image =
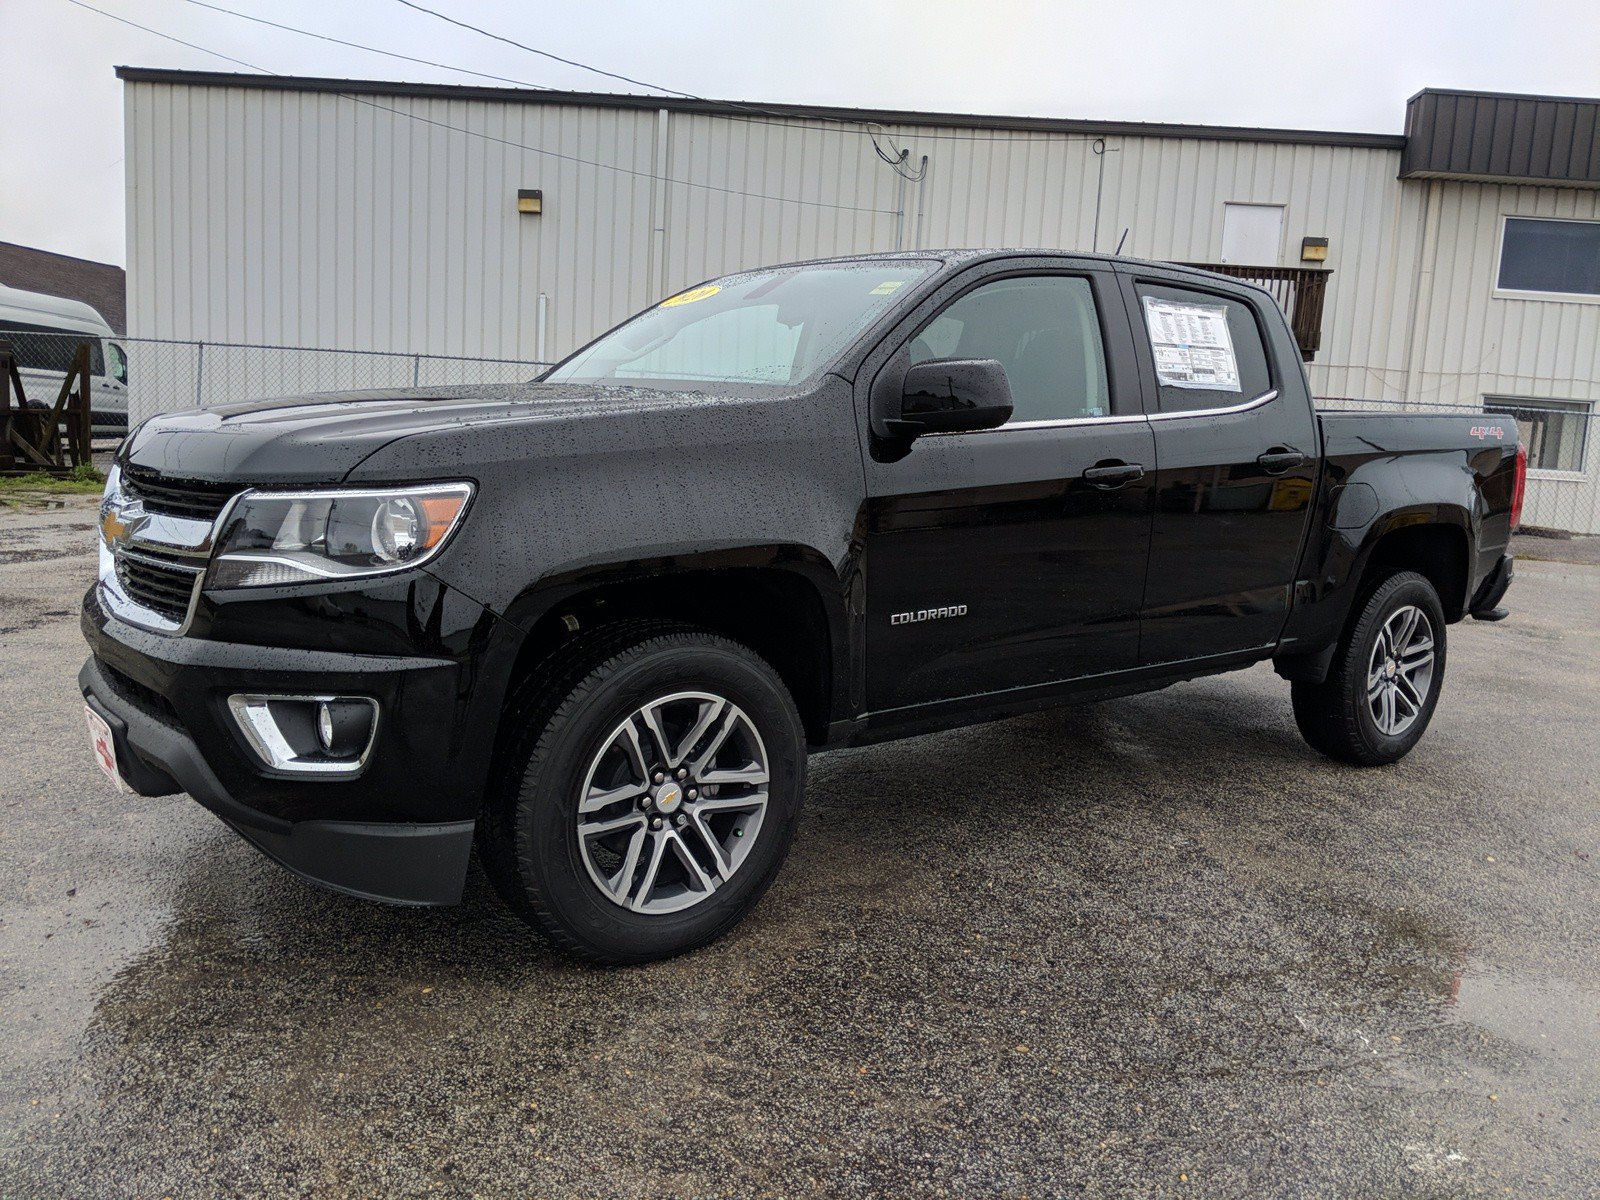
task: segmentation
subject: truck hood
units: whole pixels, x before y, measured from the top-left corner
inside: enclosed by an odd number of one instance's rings
[[[172,476],[192,479],[297,484],[338,482],[375,451],[400,438],[488,423],[564,423],[624,412],[642,412],[734,401],[739,393],[667,392],[634,387],[532,383],[324,393],[225,405],[162,415],[140,424],[124,448],[125,460]]]

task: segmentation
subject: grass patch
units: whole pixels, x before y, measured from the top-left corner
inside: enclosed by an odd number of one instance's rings
[[[40,472],[21,476],[0,477],[0,493],[33,493],[99,495],[103,489],[105,481],[103,474],[92,465],[80,465],[64,477],[57,477]]]

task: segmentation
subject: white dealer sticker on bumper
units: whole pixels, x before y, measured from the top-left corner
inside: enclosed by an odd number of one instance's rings
[[[85,713],[92,750],[97,764],[118,792],[132,791],[119,774],[116,758],[114,736],[107,722],[86,704]]]

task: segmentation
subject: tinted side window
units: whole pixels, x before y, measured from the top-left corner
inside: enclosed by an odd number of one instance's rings
[[[1092,288],[1087,278],[1063,276],[1011,277],[983,285],[953,301],[912,339],[910,353],[912,363],[949,358],[982,358],[998,360],[1006,371],[1015,407],[1011,422],[1106,416],[1112,411],[1104,350]]]
[[[90,347],[90,370],[93,375],[104,375],[104,356],[100,340],[92,335],[71,333],[48,327],[19,322],[0,322],[0,347],[13,353],[18,368],[65,373],[70,370],[78,347],[86,342]]]
[[[1592,296],[1600,295],[1600,222],[1572,220],[1545,220],[1507,217],[1504,226],[1501,260],[1497,285],[1499,289]]]
[[[1161,412],[1182,411],[1231,406],[1259,396],[1272,388],[1271,371],[1261,331],[1251,306],[1238,299],[1188,289],[1143,283],[1136,286],[1147,343],[1155,362]]]

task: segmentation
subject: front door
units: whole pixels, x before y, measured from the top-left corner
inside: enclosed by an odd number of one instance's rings
[[[992,357],[1005,367],[1016,407],[1011,421],[996,430],[920,437],[899,461],[868,460],[865,539],[866,708],[875,714],[945,700],[1028,688],[1136,666],[1154,476],[1153,435],[1143,416],[1125,309],[1111,271],[1031,272],[1013,265],[957,279],[901,332],[901,361]]]

